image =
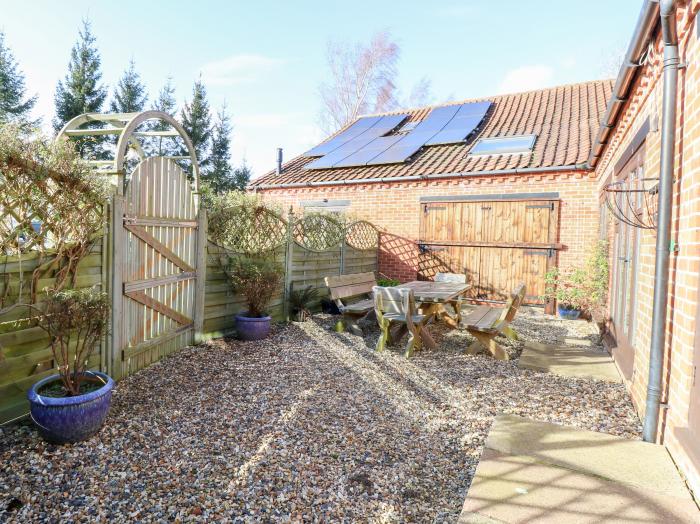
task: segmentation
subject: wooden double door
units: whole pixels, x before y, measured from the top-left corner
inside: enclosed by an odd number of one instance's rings
[[[526,302],[532,304],[543,304],[542,296],[545,290],[545,273],[556,264],[559,228],[559,201],[555,199],[513,199],[509,200],[496,200],[425,202],[421,204],[420,243],[432,256],[440,259],[444,268],[456,273],[464,273],[472,287],[470,298],[479,300],[504,301],[521,281],[526,285]]]

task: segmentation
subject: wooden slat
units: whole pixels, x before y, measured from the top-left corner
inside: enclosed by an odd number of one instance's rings
[[[159,253],[183,270],[187,272],[195,272],[195,269],[177,255],[164,244],[158,240],[141,226],[124,224],[124,228],[126,229],[152,247]]]
[[[125,224],[133,225],[150,226],[182,227],[187,228],[197,228],[197,221],[189,220],[184,220],[165,218],[141,217],[124,217]]]
[[[170,318],[183,325],[192,323],[192,319],[180,313],[172,308],[153,298],[148,296],[142,291],[125,292],[124,294],[133,300],[142,304],[153,310],[158,312]]]
[[[193,272],[185,272],[172,275],[170,275],[141,280],[133,281],[124,283],[123,290],[125,293],[135,291],[142,290],[192,279],[197,278],[197,273]]]
[[[124,353],[124,357],[127,358],[133,357],[157,345],[166,343],[176,337],[185,333],[189,330],[193,329],[194,324],[187,324],[189,325],[184,325],[172,331],[166,333],[157,337],[138,344],[135,346],[125,348]]]

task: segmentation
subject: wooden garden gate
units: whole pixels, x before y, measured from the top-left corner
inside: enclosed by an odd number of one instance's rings
[[[204,213],[198,209],[198,201],[185,172],[171,158],[151,157],[141,161],[133,172],[122,197],[114,197],[114,309],[112,374],[117,377],[127,375],[180,348],[193,343],[202,329],[204,288],[203,271],[206,265],[206,227]]]
[[[544,292],[544,278],[546,271],[556,265],[559,207],[559,200],[553,195],[526,198],[518,198],[493,200],[488,198],[459,201],[448,197],[443,201],[433,200],[421,203],[420,242],[424,247],[442,260],[453,272],[464,272],[473,286],[471,298],[475,299],[504,301],[520,282],[525,282],[527,292],[525,303],[542,304],[540,297]]]

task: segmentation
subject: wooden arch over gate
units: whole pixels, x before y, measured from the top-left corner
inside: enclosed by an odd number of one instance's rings
[[[206,261],[206,215],[198,205],[199,170],[196,155],[191,141],[180,124],[168,114],[156,111],[146,111],[139,113],[83,114],[69,121],[57,136],[62,139],[80,139],[110,135],[118,137],[100,154],[111,158],[88,159],[96,176],[116,176],[115,193],[111,204],[110,255],[112,314],[111,334],[107,350],[107,371],[116,378],[132,373],[169,353],[199,340],[203,326],[204,292]],[[148,139],[174,137],[182,140],[186,156],[149,156]],[[190,175],[178,164],[187,160],[191,166]],[[162,125],[150,125],[155,121]]]

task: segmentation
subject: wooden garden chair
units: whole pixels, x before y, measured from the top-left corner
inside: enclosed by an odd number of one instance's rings
[[[377,351],[383,351],[387,343],[394,339],[398,340],[407,330],[408,334],[408,340],[405,351],[405,357],[410,357],[416,349],[421,349],[424,343],[428,348],[434,349],[436,345],[427,329],[427,324],[433,320],[434,316],[420,314],[416,308],[413,290],[393,287],[385,287],[375,286],[373,290],[374,300],[374,310],[381,332],[376,348]],[[392,335],[391,331],[392,325],[400,325],[399,330]]]
[[[491,307],[486,305],[478,307],[463,319],[469,333],[477,339],[467,350],[468,354],[473,354],[483,349],[488,350],[495,358],[508,361],[509,357],[505,349],[496,342],[496,336],[503,335],[512,340],[518,340],[517,333],[510,325],[524,299],[526,288],[522,282],[511,295],[504,307]]]
[[[373,272],[361,273],[325,277],[325,283],[329,290],[330,297],[343,315],[343,324],[352,334],[362,336],[362,331],[357,323],[373,310],[374,302],[371,296],[373,287],[376,286],[376,280]]]

